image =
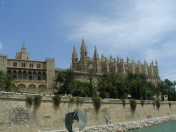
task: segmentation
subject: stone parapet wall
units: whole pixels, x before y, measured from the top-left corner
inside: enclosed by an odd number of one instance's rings
[[[153,101],[146,101],[143,107],[141,106],[140,101],[137,101],[137,106],[136,110],[134,114],[131,113],[130,105],[128,100],[126,100],[126,105],[124,108],[121,100],[107,99],[103,100],[102,103],[101,109],[100,109],[98,114],[97,115],[95,111],[90,98],[82,98],[80,99],[84,102],[80,105],[77,105],[73,103],[69,103],[69,98],[67,97],[63,97],[59,108],[57,111],[54,109],[52,101],[52,96],[50,95],[46,95],[42,97],[42,102],[39,108],[34,112],[32,108],[26,108],[25,102],[26,98],[26,96],[33,96],[31,95],[26,94],[4,93],[0,93],[0,131],[10,132],[10,127],[11,129],[14,123],[14,119],[12,119],[16,116],[14,112],[17,108],[17,110],[22,109],[28,113],[29,113],[30,121],[31,122],[26,125],[29,126],[35,125],[36,130],[47,130],[49,129],[60,130],[64,129],[64,124],[65,114],[77,110],[87,113],[87,117],[88,121],[87,126],[89,127],[99,125],[105,125],[106,123],[105,117],[108,117],[110,121],[114,124],[121,122],[128,121],[143,120],[141,119],[150,118],[164,116],[172,115],[176,113],[176,102],[169,102],[172,104],[170,109],[168,102],[161,102],[161,105],[159,111],[155,108],[155,110],[153,106]],[[77,126],[75,123],[75,127]],[[24,111],[23,114],[25,113]],[[19,120],[18,118],[17,121]]]

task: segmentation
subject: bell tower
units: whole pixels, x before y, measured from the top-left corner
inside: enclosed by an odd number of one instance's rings
[[[72,68],[73,70],[77,70],[78,68],[78,56],[75,46],[73,47],[72,56]]]
[[[93,62],[94,71],[97,73],[101,72],[101,67],[99,57],[99,55],[97,51],[97,50],[96,46],[94,49]]]
[[[81,66],[81,70],[86,72],[88,68],[88,56],[87,49],[84,39],[82,39],[80,53],[80,60]]]
[[[20,52],[17,52],[16,57],[17,60],[30,60],[30,58],[28,54],[27,47],[26,49],[24,42],[23,44]]]

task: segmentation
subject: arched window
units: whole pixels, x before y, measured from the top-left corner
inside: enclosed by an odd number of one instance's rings
[[[32,80],[32,72],[30,70],[28,74],[29,74],[29,80]]]
[[[35,70],[33,73],[33,79],[36,80],[37,80],[37,74]]]
[[[39,72],[38,75],[38,80],[41,80],[41,72]]]
[[[15,71],[13,71],[13,79],[16,80],[17,78],[17,72]]]
[[[17,67],[17,62],[13,62],[13,66],[16,67]]]
[[[23,61],[21,64],[21,67],[25,67],[26,65]]]
[[[12,73],[11,70],[7,70],[9,71],[7,72],[9,77],[11,78],[12,77]]]
[[[28,80],[27,72],[25,71],[23,71],[23,78],[24,80]]]
[[[37,64],[37,67],[38,69],[41,68],[41,64]]]
[[[18,79],[20,79],[21,81],[22,77],[22,71],[18,71]]]
[[[30,68],[33,68],[33,64],[31,62],[29,65]]]
[[[46,72],[43,72],[42,75],[42,80],[46,80]]]

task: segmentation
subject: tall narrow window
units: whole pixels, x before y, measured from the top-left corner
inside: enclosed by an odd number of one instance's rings
[[[31,68],[33,68],[33,64],[31,62],[30,67]]]
[[[13,66],[16,67],[17,67],[17,62],[13,62]]]
[[[41,68],[41,65],[39,64],[37,64],[37,68]]]
[[[25,63],[21,63],[21,67],[25,67],[27,65]]]

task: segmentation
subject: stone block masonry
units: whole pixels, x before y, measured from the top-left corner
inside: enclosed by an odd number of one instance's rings
[[[77,110],[82,111],[87,113],[88,122],[87,127],[104,125],[107,123],[105,118],[108,117],[112,124],[116,124],[120,122],[133,121],[142,120],[147,118],[151,118],[164,116],[173,115],[176,113],[176,102],[171,102],[171,108],[168,102],[161,102],[161,106],[159,111],[153,107],[152,101],[146,101],[142,108],[140,101],[137,101],[137,107],[135,113],[132,115],[128,99],[124,108],[121,100],[116,100],[106,99],[102,101],[102,106],[97,115],[95,111],[91,99],[87,98],[82,98],[83,102],[80,106],[73,103],[69,103],[69,97],[64,97],[62,98],[60,106],[58,110],[54,109],[51,96],[46,96],[42,97],[42,101],[40,107],[35,111],[31,108],[27,108],[25,100],[26,96],[30,96],[32,95],[20,94],[8,93],[4,93],[0,95],[0,131],[3,132],[17,132],[37,132],[40,130],[61,130],[65,129],[64,122],[65,114]],[[73,126],[77,127],[77,123]]]

